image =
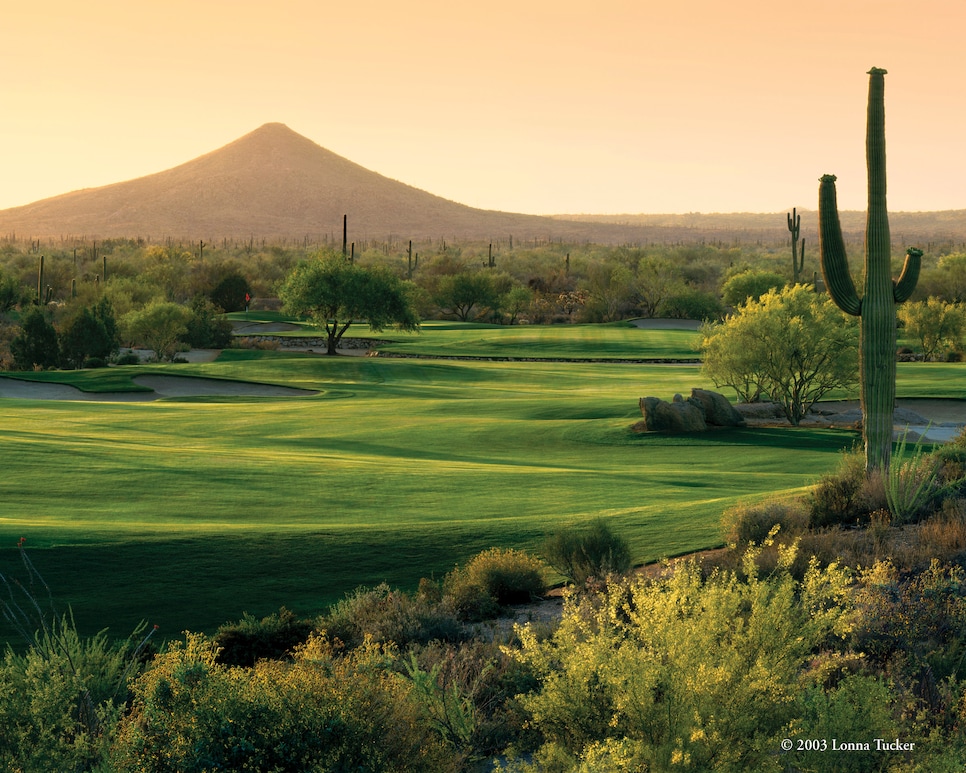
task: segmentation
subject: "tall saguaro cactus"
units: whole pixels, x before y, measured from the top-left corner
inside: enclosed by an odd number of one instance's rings
[[[921,250],[909,248],[899,280],[894,281],[891,276],[891,248],[886,199],[886,173],[884,117],[884,69],[872,68],[870,75],[868,103],[866,147],[868,178],[868,202],[864,294],[859,297],[850,274],[838,215],[834,174],[821,177],[819,192],[820,247],[822,272],[828,290],[835,303],[846,313],[860,317],[860,384],[867,472],[888,469],[891,456],[894,408],[896,391],[896,305],[907,300],[915,288],[920,268]]]
[[[799,245],[801,217],[797,212],[797,208],[793,208],[793,212],[787,215],[787,226],[791,236],[793,281],[793,284],[798,284],[800,280],[800,275],[804,265],[805,245],[805,240],[801,239],[801,248],[799,252]]]

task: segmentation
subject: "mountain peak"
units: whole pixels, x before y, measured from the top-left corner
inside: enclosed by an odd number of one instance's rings
[[[168,170],[125,182],[70,193],[0,212],[0,232],[32,236],[141,237],[213,238],[249,236],[303,238],[341,234],[343,215],[348,215],[350,228],[360,238],[498,238],[509,233],[545,235],[569,229],[547,218],[479,210],[449,201],[372,172],[322,147],[280,122],[269,122],[223,147]]]

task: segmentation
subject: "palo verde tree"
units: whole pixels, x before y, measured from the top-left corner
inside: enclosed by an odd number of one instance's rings
[[[825,175],[820,179],[819,200],[820,246],[822,271],[829,294],[842,311],[861,318],[859,372],[867,472],[888,469],[891,457],[894,407],[896,392],[896,306],[907,300],[915,288],[920,268],[921,250],[910,247],[899,280],[893,281],[891,274],[891,244],[886,201],[886,172],[884,116],[884,69],[872,68],[869,72],[870,78],[868,99],[866,149],[868,177],[868,200],[864,294],[859,297],[850,274],[838,215],[834,175]]]
[[[797,285],[777,291],[773,289],[757,300],[750,299],[722,323],[706,325],[702,328],[701,351],[704,371],[718,387],[726,386],[734,388],[740,400],[751,402],[765,395],[778,404],[792,425],[798,425],[814,403],[833,390],[852,386],[855,381],[854,365],[857,349],[857,328],[827,297],[817,295],[805,285]]]
[[[907,335],[916,339],[921,349],[924,361],[935,359],[944,353],[957,351],[961,349],[963,337],[966,332],[966,307],[958,303],[949,303],[937,298],[928,298],[927,300],[903,305],[899,310],[898,315]]]
[[[391,325],[403,330],[417,330],[419,322],[411,296],[405,283],[385,269],[363,267],[338,254],[325,251],[317,260],[299,263],[280,287],[279,292],[285,312],[293,315],[310,317],[316,325],[327,330],[327,355],[335,355],[342,336],[354,322],[365,320],[372,331],[380,331]]]

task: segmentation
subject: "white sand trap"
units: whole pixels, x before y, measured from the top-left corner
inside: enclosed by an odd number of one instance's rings
[[[136,384],[150,388],[152,392],[87,393],[69,385],[4,378],[0,378],[0,398],[40,400],[88,401],[107,402],[135,402],[156,400],[165,397],[217,396],[282,397],[297,397],[318,394],[318,391],[247,382],[179,376],[155,375],[146,374],[133,379]]]
[[[150,387],[159,397],[211,396],[291,397],[306,396],[318,394],[317,390],[310,390],[248,382],[166,375],[149,374],[135,377],[133,381],[140,386]]]
[[[70,385],[31,381],[8,378],[0,378],[0,398],[9,398],[39,400],[96,401],[141,401],[157,399],[157,395],[150,393],[104,393],[100,394],[86,393]]]
[[[644,329],[667,330],[681,329],[691,330],[695,330],[699,329],[702,323],[699,321],[684,319],[650,318],[637,318],[629,321],[633,326]]]

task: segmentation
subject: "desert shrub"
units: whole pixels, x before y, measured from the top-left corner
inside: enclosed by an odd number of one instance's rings
[[[183,643],[173,643],[133,685],[134,699],[132,711],[122,724],[112,758],[116,771],[146,773],[200,773],[213,770],[290,772],[361,770],[392,773],[443,773],[454,769],[455,761],[435,731],[423,717],[407,680],[392,670],[395,651],[369,644],[340,657],[325,639],[313,638],[295,653],[294,662],[261,661],[249,670],[217,663],[213,641],[190,633]]]
[[[726,543],[737,546],[764,542],[775,526],[779,526],[781,536],[793,536],[801,533],[808,525],[808,511],[801,502],[770,501],[751,505],[740,505],[725,511],[722,517],[722,525]]]
[[[457,644],[436,641],[413,650],[403,672],[414,682],[414,691],[426,715],[455,748],[476,759],[501,754],[509,745],[526,746],[532,734],[525,725],[526,716],[516,696],[531,691],[538,686],[531,670],[510,655],[498,644],[477,639]]]
[[[372,588],[360,587],[332,606],[326,615],[320,619],[318,625],[332,638],[337,639],[352,647],[360,646],[367,637],[377,643],[392,643],[402,648],[414,643],[425,643],[436,639],[455,641],[461,637],[461,628],[456,618],[446,605],[435,602],[420,594],[415,597],[399,590],[393,590],[386,582]]]
[[[938,482],[946,490],[949,495],[957,495],[962,493],[963,486],[966,481],[966,446],[960,445],[958,439],[954,442],[940,446],[931,452],[936,464]]]
[[[543,576],[543,566],[539,559],[521,550],[492,548],[476,555],[463,568],[457,567],[444,578],[444,596],[453,606],[460,618],[466,620],[481,619],[495,611],[495,607],[529,602],[542,593],[546,586]]]
[[[857,614],[853,632],[854,647],[881,666],[898,657],[903,667],[915,671],[927,665],[937,677],[954,676],[961,680],[966,674],[966,573],[961,566],[945,565],[934,559],[927,570],[911,575],[902,575],[891,561],[879,562],[861,574],[861,583],[855,594]]]
[[[101,368],[107,367],[107,362],[103,358],[97,357],[90,357],[83,361],[83,367],[88,369],[92,369]]]
[[[469,580],[464,570],[457,567],[445,577],[443,590],[445,603],[451,609],[458,620],[469,622],[477,622],[493,618],[499,615],[500,607],[497,601],[488,591],[485,587]]]
[[[298,618],[294,613],[283,606],[276,612],[259,620],[246,612],[240,621],[222,624],[214,635],[214,644],[219,648],[217,660],[221,664],[251,667],[260,659],[284,659],[290,656],[295,647],[305,642],[315,627],[311,621]]]
[[[278,341],[267,336],[244,336],[240,337],[234,337],[231,342],[232,346],[237,348],[263,350],[277,350],[281,347]]]
[[[894,522],[899,525],[917,520],[927,513],[942,494],[942,488],[939,483],[939,471],[937,458],[931,454],[924,454],[921,440],[917,442],[910,457],[905,454],[907,434],[903,433],[896,451],[888,470],[881,475],[887,502]]]
[[[132,351],[129,351],[117,357],[116,362],[117,365],[140,365],[140,358],[138,354]]]
[[[538,690],[520,697],[533,725],[544,737],[537,758],[544,770],[703,770],[775,770],[778,745],[800,712],[801,670],[807,656],[837,639],[846,632],[851,574],[836,566],[820,569],[814,561],[800,583],[786,571],[795,550],[788,550],[776,572],[762,577],[754,569],[752,556],[746,563],[747,582],[730,573],[715,573],[703,580],[698,566],[688,562],[657,582],[640,578],[610,585],[600,599],[576,597],[567,604],[561,624],[553,636],[541,641],[529,627],[518,628],[522,646],[515,655],[534,670],[541,684]],[[608,767],[593,767],[607,757]]]
[[[837,470],[822,476],[806,501],[810,510],[809,521],[811,527],[823,527],[837,525],[853,525],[868,522],[871,513],[879,508],[878,496],[870,496],[874,491],[869,488],[866,474],[864,456],[856,451],[844,454]],[[877,486],[881,492],[881,483],[872,485]]]
[[[861,773],[882,770],[881,763],[873,753],[834,750],[831,739],[836,739],[840,746],[843,742],[880,738],[894,739],[906,734],[900,730],[895,704],[897,697],[886,680],[870,675],[849,675],[832,689],[823,689],[820,685],[809,688],[802,697],[803,713],[800,726],[789,737],[794,741],[801,739],[823,739],[827,742],[825,750],[792,751],[781,756],[785,770],[807,770],[819,773]]]
[[[69,616],[48,625],[36,635],[34,643],[22,654],[8,648],[0,667],[0,769],[24,773],[89,770],[105,759],[123,713],[127,696],[126,679],[137,674],[141,666],[141,649],[136,644],[112,642],[104,631],[92,637],[81,637]]]
[[[596,519],[587,526],[559,530],[544,542],[542,552],[546,563],[559,573],[578,586],[584,586],[592,577],[602,581],[612,575],[623,574],[632,566],[630,548],[626,539],[614,533],[603,519]]]

